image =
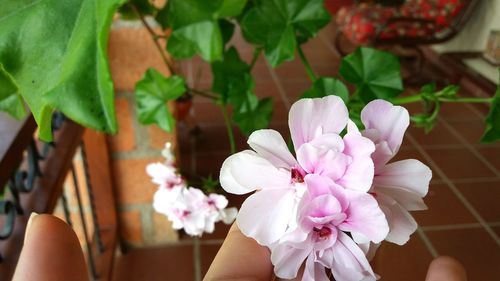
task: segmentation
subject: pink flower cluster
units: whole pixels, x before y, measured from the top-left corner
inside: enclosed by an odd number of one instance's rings
[[[338,96],[328,96],[323,98],[300,100],[291,107],[289,114],[289,124],[295,155],[290,152],[282,136],[276,131],[267,129],[255,131],[248,139],[248,144],[253,150],[242,151],[231,156],[223,163],[220,174],[220,181],[223,188],[230,193],[243,194],[255,191],[243,204],[237,217],[237,223],[243,233],[270,249],[275,273],[278,277],[289,279],[296,277],[301,266],[305,263],[305,269],[302,280],[329,280],[325,270],[330,270],[336,280],[377,280],[369,262],[378,245],[384,240],[398,244],[405,244],[418,226],[408,211],[427,209],[422,199],[426,195],[432,174],[430,169],[418,160],[410,159],[388,163],[398,151],[409,123],[409,115],[406,109],[382,100],[371,101],[362,111],[361,118],[365,128],[361,132],[349,118],[347,107]]]
[[[225,196],[213,193],[206,195],[199,189],[188,186],[175,167],[175,158],[172,152],[170,143],[167,143],[165,148],[161,153],[167,160],[163,163],[153,163],[148,165],[146,169],[147,173],[152,177],[152,182],[160,186],[154,195],[153,206],[156,212],[163,214],[171,221],[174,229],[183,229],[188,235],[195,236],[201,236],[204,232],[211,233],[214,231],[215,223],[221,221],[227,224],[233,223],[237,213],[237,208],[227,208],[228,202]]]

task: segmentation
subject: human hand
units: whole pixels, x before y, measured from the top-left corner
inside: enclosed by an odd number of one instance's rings
[[[265,247],[261,246],[254,240],[242,234],[235,223],[231,228],[221,248],[212,263],[203,281],[220,281],[224,280],[241,281],[258,281],[281,280],[273,275],[273,268],[271,263],[269,250]],[[443,256],[433,260],[429,267],[425,281],[467,281],[465,270],[459,262],[452,258]],[[303,268],[299,272],[298,277],[292,280],[301,280]]]

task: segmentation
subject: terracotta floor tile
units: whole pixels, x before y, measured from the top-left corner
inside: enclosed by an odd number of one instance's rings
[[[281,101],[282,97],[274,81],[270,80],[268,81],[257,81],[255,87],[255,91],[256,95],[260,98],[268,97],[272,97],[274,101]]]
[[[500,222],[500,205],[498,203],[500,196],[500,181],[495,182],[479,183],[455,184],[460,191],[487,222]]]
[[[466,105],[457,103],[444,103],[441,108],[439,116],[449,121],[458,121],[481,120],[482,118],[475,113],[471,108]]]
[[[201,276],[205,276],[213,260],[217,254],[217,253],[220,248],[221,244],[217,244],[215,245],[200,245],[200,254],[201,260],[200,258],[201,266]]]
[[[500,239],[500,226],[494,226],[496,227],[492,227],[492,230],[496,233],[497,237],[499,237]]]
[[[453,144],[460,144],[461,142],[442,124],[438,122],[433,129],[433,130],[428,133],[425,132],[423,128],[419,128],[412,126],[408,129],[408,133],[422,146],[434,145]]]
[[[118,281],[126,280],[129,281],[140,281],[144,280],[153,281],[167,280],[190,281],[194,280],[193,245],[177,245],[165,247],[139,249],[133,250],[124,255],[117,257],[115,264],[113,280]]]
[[[500,146],[486,146],[482,147],[476,147],[476,150],[482,155],[495,167],[497,171],[500,171]]]
[[[339,65],[334,62],[332,59],[330,63],[327,63],[330,61],[326,60],[321,63],[322,64],[317,64],[313,66],[313,69],[318,77],[336,77],[338,73]]]
[[[468,143],[473,144],[478,144],[484,132],[485,126],[484,121],[480,120],[471,120],[467,121],[452,121],[448,122]]]
[[[491,177],[496,175],[486,166],[471,152],[465,148],[453,149],[437,149],[425,148],[427,152],[448,177],[452,179],[470,178],[481,177]]]
[[[439,255],[449,255],[459,260],[464,266],[467,272],[468,280],[500,280],[500,248],[488,234],[485,230],[481,228],[475,229],[467,229],[440,231],[426,232],[426,233]]]
[[[411,212],[420,226],[443,225],[473,223],[477,222],[470,212],[465,207],[448,186],[444,184],[431,184],[427,195],[424,200],[428,207],[428,210]]]
[[[374,265],[374,271],[381,276],[381,280],[386,281],[398,281],[402,280],[409,281],[420,281],[424,280],[429,265],[432,260],[432,256],[431,255],[418,235],[414,234],[408,243],[402,246],[386,242],[384,242],[379,250],[378,250],[373,263]]]
[[[275,72],[280,80],[284,81],[307,80],[308,78],[307,74],[303,66],[299,60],[295,60],[297,61],[286,62],[274,69]]]
[[[284,81],[281,82],[286,95],[289,99],[292,104],[308,89],[311,87],[311,82],[307,80],[297,80],[293,81],[288,81],[284,82]]]

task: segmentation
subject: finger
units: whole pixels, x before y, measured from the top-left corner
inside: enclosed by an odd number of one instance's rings
[[[224,242],[212,263],[204,279],[206,281],[213,281],[228,280],[241,281],[245,280],[266,281],[272,280],[273,276],[269,249],[260,245],[254,240],[243,235],[235,223],[233,224]]]
[[[26,230],[26,235],[24,244],[13,279],[15,281],[64,281],[68,280],[83,281],[88,281],[88,275],[83,254],[77,237],[71,227],[61,220],[51,215],[37,215],[31,217]]]
[[[429,267],[426,279],[426,281],[466,281],[467,279],[465,270],[463,266],[456,260],[450,257],[443,256],[437,258],[433,260]]]

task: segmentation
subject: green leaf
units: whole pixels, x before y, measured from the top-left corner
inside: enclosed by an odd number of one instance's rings
[[[182,77],[174,75],[175,76],[165,77],[155,69],[149,68],[146,72],[142,80],[138,81],[135,87],[136,97],[136,107],[139,121],[143,124],[156,124],[165,131],[171,132],[175,124],[174,118],[168,107],[168,101],[174,100],[183,95],[186,91],[186,85],[184,80]]]
[[[389,53],[371,48],[364,47],[360,47],[353,53],[343,58],[341,64],[339,72],[345,80],[356,85],[358,95],[365,103],[378,98],[387,100],[396,97],[402,92],[403,88],[400,72],[400,65],[397,57]]]
[[[347,88],[343,82],[337,79],[329,77],[320,77],[315,81],[310,89],[306,90],[300,98],[317,98],[324,97],[330,95],[334,95],[338,96],[347,104],[349,97],[349,93]]]
[[[12,77],[7,73],[2,64],[0,64],[0,110],[4,111],[10,114],[13,118],[19,119],[23,118],[26,114],[22,98],[18,92],[18,88],[14,81]]]
[[[226,45],[231,39],[234,33],[235,27],[235,26],[232,22],[222,19],[224,20],[219,20],[219,23],[221,30],[223,40],[223,44]]]
[[[169,18],[168,16],[170,5],[166,4],[160,9],[159,9],[155,17],[156,22],[161,26],[163,30],[164,30],[170,27]]]
[[[484,133],[481,139],[481,142],[486,143],[491,143],[496,141],[500,139],[500,83],[491,103],[489,113],[486,119],[486,128]],[[500,68],[499,71],[500,73]]]
[[[258,104],[253,109],[242,112],[233,112],[233,120],[244,134],[249,135],[254,131],[260,129],[267,128],[269,124],[272,117],[272,113],[273,109],[272,104],[272,99],[269,97],[258,101]]]
[[[241,25],[243,34],[247,40],[253,43],[264,47],[264,51],[266,58],[274,68],[285,61],[293,60],[297,44],[296,35],[304,40],[315,36],[319,30],[329,22],[331,17],[327,10],[324,7],[323,0],[256,0],[253,7],[248,10],[241,20]]]
[[[248,91],[252,91],[254,86],[253,79],[250,73],[250,66],[240,58],[236,48],[232,47],[224,53],[224,60],[213,62],[211,65],[213,76],[212,91],[220,94],[224,103],[231,103],[239,109],[241,102],[239,96],[245,96]]]
[[[153,15],[156,13],[157,9],[151,4],[149,0],[128,0],[125,4],[121,6],[118,10],[121,16],[121,19],[128,20],[138,20],[139,18],[131,6],[131,4],[134,5],[137,10],[143,15]]]
[[[175,43],[168,42],[167,49],[174,57],[179,57],[179,50],[185,48],[189,48],[190,52],[185,52],[180,54],[192,53],[192,49],[204,59],[211,62],[222,58],[224,40],[219,20],[237,16],[242,10],[246,4],[246,0],[213,0],[209,1],[201,0],[169,0],[167,5],[169,5],[168,12],[169,22],[173,30],[172,34],[176,39]]]
[[[114,92],[107,59],[108,36],[114,13],[124,0],[99,1],[95,0],[3,0],[0,9],[0,62],[16,84],[20,94],[29,107],[40,128],[39,135],[42,140],[51,140],[51,117],[53,109],[62,111],[66,116],[87,127],[114,133],[117,129],[114,105]]]

